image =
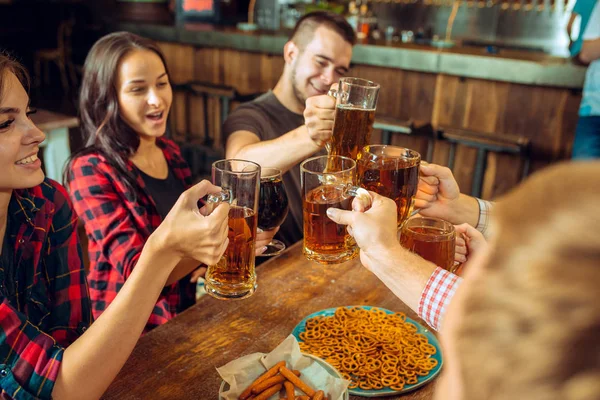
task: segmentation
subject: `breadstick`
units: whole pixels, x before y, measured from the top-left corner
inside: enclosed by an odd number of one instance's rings
[[[253,385],[252,389],[252,393],[254,394],[258,394],[262,392],[270,387],[280,383],[282,383],[286,381],[285,377],[281,375],[277,375],[275,376],[267,379],[263,381],[258,384]]]
[[[272,386],[255,397],[254,400],[266,400],[273,395],[280,391],[283,386],[282,384],[278,384],[274,386]]]
[[[312,400],[323,400],[324,396],[324,392],[322,390],[318,390],[312,398]]]
[[[301,380],[293,373],[288,369],[284,366],[281,366],[279,372],[289,381],[294,384],[297,388],[311,397],[315,395],[315,390],[314,390]]]
[[[260,383],[265,380],[274,376],[277,374],[280,367],[285,367],[285,361],[281,361],[273,366],[259,377],[243,391],[240,395],[238,399],[241,400],[248,400],[252,392],[252,387]]]
[[[306,395],[300,395],[302,396],[298,396],[294,399],[297,400],[310,400],[310,397]]]
[[[287,381],[283,383],[285,384],[284,385],[287,397],[287,400],[295,400],[295,393],[294,386],[291,382]]]

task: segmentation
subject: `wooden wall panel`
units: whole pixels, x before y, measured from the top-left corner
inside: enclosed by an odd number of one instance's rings
[[[352,66],[350,75],[380,82],[382,86],[376,115],[430,122],[435,126],[445,126],[473,130],[494,135],[522,135],[533,141],[532,171],[570,156],[580,98],[580,94],[567,89],[531,86],[450,76],[361,65]],[[264,92],[274,87],[283,70],[284,62],[282,56],[237,51],[226,49],[202,48],[170,43],[159,43],[168,60],[173,82],[181,82],[194,79],[201,81],[232,86],[243,94]],[[518,156],[490,154],[487,160],[487,168],[483,185],[483,198],[495,198],[519,183],[522,163]],[[460,146],[457,150],[454,172],[461,189],[466,192],[470,192],[476,156],[476,152],[470,148]],[[203,122],[206,117],[201,103],[193,103],[190,130],[195,141],[202,140],[204,133]],[[220,110],[219,104],[208,102],[209,133],[215,140],[215,146],[223,146],[219,136]],[[425,155],[427,144],[425,139],[398,134],[392,137],[392,144],[415,149]],[[449,144],[437,141],[434,148],[433,162],[445,165],[448,160]],[[179,127],[185,125],[185,111],[180,96],[175,95],[173,113]],[[381,132],[375,131],[372,140],[373,144],[381,140]]]

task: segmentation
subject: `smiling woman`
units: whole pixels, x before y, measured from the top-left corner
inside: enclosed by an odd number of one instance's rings
[[[169,277],[183,258],[194,259],[196,263],[217,263],[227,246],[227,219],[229,205],[219,205],[211,215],[206,217],[194,209],[198,199],[219,189],[205,181],[183,192],[163,223],[148,237],[143,250],[137,256],[136,268],[101,317],[92,324],[91,305],[76,232],[77,220],[65,189],[56,182],[44,177],[37,154],[44,135],[29,118],[30,113],[26,74],[21,66],[0,52],[0,188],[0,352],[2,359],[0,366],[0,399],[98,399],[122,367],[142,332]]]
[[[89,277],[94,317],[99,317],[110,304],[135,267],[143,247],[149,236],[160,224],[183,191],[190,186],[190,171],[175,143],[163,137],[173,96],[168,71],[162,52],[152,41],[127,32],[118,32],[103,37],[94,45],[86,59],[80,101],[81,122],[86,141],[86,148],[73,155],[65,174],[76,212],[83,221],[89,240],[90,270]],[[146,327],[146,331],[166,322],[195,302],[195,284],[188,275],[200,266],[196,261],[184,259],[169,278]]]
[[[40,184],[45,177],[41,169],[41,162],[38,157],[39,145],[45,138],[44,133],[37,129],[28,117],[35,111],[29,108],[29,98],[25,89],[28,85],[27,75],[20,65],[16,64],[6,57],[0,55],[0,71],[15,71],[7,72],[0,76],[0,104],[7,104],[0,108],[0,134],[2,134],[2,141],[0,145],[0,158],[2,165],[1,169],[5,171],[0,178],[0,190],[16,188],[21,189]],[[22,129],[26,133],[23,137],[19,133]]]

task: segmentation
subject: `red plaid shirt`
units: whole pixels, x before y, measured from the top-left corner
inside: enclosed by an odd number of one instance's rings
[[[4,240],[10,241],[14,254],[10,267],[4,264],[0,270],[0,399],[13,399],[50,398],[63,356],[63,349],[77,339],[92,322],[91,307],[76,230],[77,222],[65,189],[54,181],[46,179],[42,184],[31,189],[14,191],[8,210],[10,221]]]
[[[88,277],[94,317],[97,318],[112,302],[137,263],[144,245],[149,236],[162,222],[154,201],[146,191],[143,179],[132,163],[128,162],[128,169],[135,177],[144,195],[134,201],[114,168],[109,165],[105,158],[97,153],[92,153],[77,158],[71,163],[69,189],[77,213],[84,223],[89,242],[90,271]],[[144,332],[164,323],[194,303],[195,299],[195,285],[184,278],[177,283],[164,288],[146,325]],[[190,186],[191,173],[176,144],[168,139],[160,138],[156,143],[162,149],[172,174],[183,182],[186,188]]]

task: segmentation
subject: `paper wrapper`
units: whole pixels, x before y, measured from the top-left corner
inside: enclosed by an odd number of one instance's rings
[[[290,369],[299,370],[303,381],[315,390],[323,390],[330,400],[341,400],[350,382],[333,376],[315,360],[302,354],[295,336],[290,335],[269,354],[259,353],[253,353],[232,361],[217,370],[222,379],[229,384],[229,389],[222,393],[221,398],[227,400],[237,400],[240,394],[257,378],[277,363],[281,361],[286,361],[286,366]],[[279,393],[274,395],[269,399],[279,399]],[[305,394],[296,389],[296,395]]]

